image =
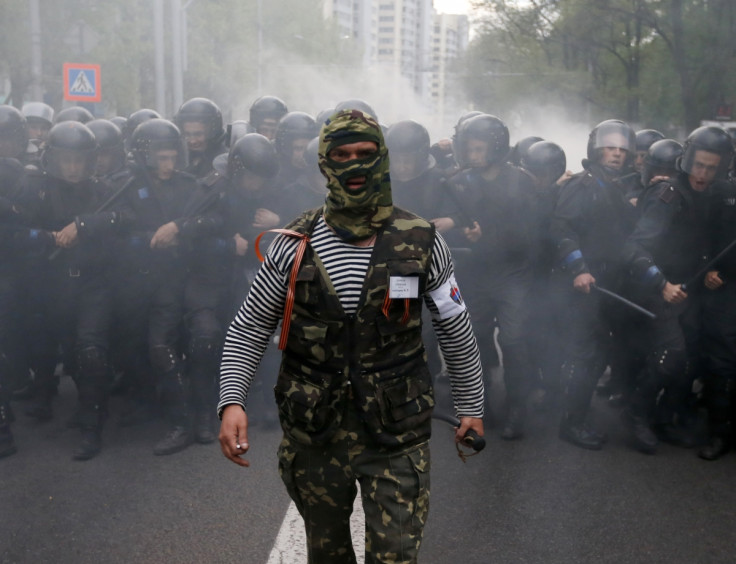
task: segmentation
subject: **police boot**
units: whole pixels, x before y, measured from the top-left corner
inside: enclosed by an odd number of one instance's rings
[[[32,401],[24,411],[25,415],[36,419],[40,422],[46,422],[53,419],[53,409],[52,405],[53,389],[38,389],[34,399]]]
[[[598,433],[587,426],[584,421],[577,420],[566,414],[561,419],[559,431],[559,438],[581,448],[592,450],[600,450],[605,442],[605,436]]]
[[[521,438],[523,435],[523,430],[526,417],[526,407],[519,405],[513,405],[509,407],[508,412],[501,435],[504,440],[513,440]]]
[[[152,347],[151,354],[153,365],[158,368],[163,367],[167,368],[162,372],[162,396],[166,407],[170,428],[164,438],[155,445],[153,450],[155,455],[167,455],[176,453],[188,447],[193,441],[191,429],[189,390],[180,360],[172,347]]]
[[[79,405],[75,419],[81,431],[81,441],[73,453],[73,460],[87,460],[93,458],[101,451],[102,443],[102,430],[107,413],[107,399],[109,391],[107,355],[102,348],[92,346],[81,349],[77,354],[78,375],[75,379],[78,389]]]
[[[218,373],[220,354],[219,339],[212,336],[200,335],[191,338],[188,357],[189,363],[189,371],[192,387],[192,404],[195,408],[194,433],[194,440],[201,444],[208,444],[216,441],[215,428],[215,417],[217,401],[216,383],[212,375]]]
[[[0,458],[2,458],[14,454],[17,450],[10,427],[10,419],[8,407],[6,403],[0,403]]]
[[[622,416],[629,429],[631,446],[637,450],[646,454],[655,454],[658,446],[658,440],[656,435],[651,428],[646,417],[636,414],[629,410],[625,410]]]
[[[698,455],[701,459],[712,461],[720,458],[730,451],[730,446],[728,437],[720,436],[712,436],[707,444],[699,450]]]
[[[73,455],[73,459],[82,461],[91,459],[101,452],[102,442],[101,431],[98,429],[83,429],[81,432],[81,440],[78,446],[74,451]]]

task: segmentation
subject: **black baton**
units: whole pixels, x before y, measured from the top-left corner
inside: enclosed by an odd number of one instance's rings
[[[591,284],[591,287],[608,296],[644,315],[645,315],[651,319],[656,319],[656,315],[650,311],[627,299],[622,296],[604,288],[598,286],[594,284]]]

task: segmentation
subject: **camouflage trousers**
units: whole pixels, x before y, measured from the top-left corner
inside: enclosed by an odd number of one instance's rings
[[[416,563],[429,507],[430,481],[430,456],[428,443],[424,442],[402,449],[388,449],[372,445],[352,403],[348,403],[342,427],[329,444],[321,446],[305,446],[286,436],[282,440],[278,452],[280,474],[289,494],[305,522],[309,564],[352,564],[356,562],[350,531],[350,518],[359,483],[365,518],[365,564],[383,563],[400,564]]]

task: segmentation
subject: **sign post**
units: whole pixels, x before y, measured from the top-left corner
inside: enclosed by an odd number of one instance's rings
[[[90,103],[101,102],[101,87],[100,64],[93,64],[64,63],[63,67],[64,89],[64,100]]]

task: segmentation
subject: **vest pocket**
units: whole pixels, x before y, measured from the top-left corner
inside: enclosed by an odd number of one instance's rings
[[[336,432],[342,417],[339,405],[344,385],[339,387],[331,386],[333,377],[326,374],[320,374],[313,371],[297,370],[282,365],[274,391],[282,428],[300,443],[317,445],[326,443]]]
[[[383,426],[389,433],[402,433],[416,429],[429,420],[435,403],[429,370],[424,366],[420,366],[412,373],[394,378],[379,381],[377,397]]]

